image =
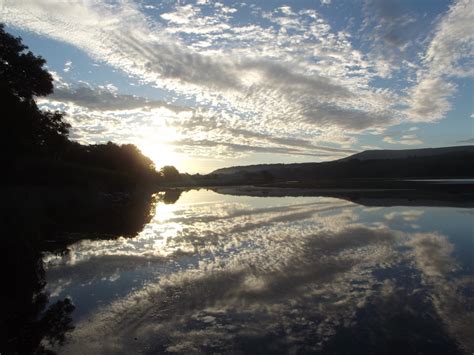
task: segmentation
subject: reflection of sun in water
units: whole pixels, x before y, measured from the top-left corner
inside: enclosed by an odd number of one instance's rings
[[[155,209],[155,214],[153,218],[153,221],[162,222],[164,222],[174,217],[175,215],[175,211],[177,210],[177,206],[174,204],[166,204],[162,202],[158,202]]]
[[[150,222],[144,228],[142,232],[138,236],[146,241],[149,248],[159,255],[166,256],[171,254],[177,250],[175,249],[180,249],[184,250],[181,245],[173,242],[173,239],[183,230],[183,226],[179,223],[171,221],[172,218],[176,217],[176,212],[178,209],[178,205],[174,204],[166,204],[160,201],[155,205],[155,213]],[[159,195],[155,195],[155,198],[159,199]]]

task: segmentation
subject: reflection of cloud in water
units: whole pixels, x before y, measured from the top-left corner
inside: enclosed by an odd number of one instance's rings
[[[152,220],[136,238],[120,238],[113,240],[83,240],[69,246],[69,252],[65,255],[48,254],[44,260],[49,267],[59,264],[66,264],[70,265],[96,257],[109,256],[134,256],[154,259],[188,252],[193,253],[208,250],[196,249],[196,247],[201,247],[208,241],[214,240],[219,235],[224,243],[228,243],[233,232],[236,239],[243,239],[237,233],[263,228],[268,229],[269,225],[281,223],[285,223],[285,228],[289,227],[288,222],[295,222],[312,217],[317,213],[352,206],[338,202],[327,203],[323,205],[320,200],[316,202],[283,206],[274,206],[262,208],[253,208],[240,204],[226,203],[214,204],[173,205],[157,204],[155,216]]]
[[[395,220],[401,220],[405,222],[414,222],[418,220],[424,213],[424,211],[422,210],[407,210],[403,211],[396,211],[390,212],[385,215],[385,219],[392,221]]]
[[[155,272],[143,287],[100,308],[78,324],[67,347],[58,351],[65,353],[137,353],[228,351],[234,349],[265,352],[320,351],[341,327],[356,327],[359,321],[358,314],[370,304],[397,298],[400,293],[415,294],[422,285],[415,285],[413,290],[406,290],[392,279],[376,277],[373,271],[393,269],[404,263],[419,268],[424,282],[432,285],[433,293],[423,302],[433,302],[439,315],[446,323],[451,333],[469,348],[466,332],[472,315],[463,316],[460,311],[466,308],[467,299],[459,294],[469,281],[446,281],[456,267],[451,255],[453,248],[445,236],[438,234],[408,233],[389,229],[384,222],[399,218],[411,224],[423,211],[391,211],[366,226],[360,222],[361,208],[341,200],[314,198],[279,200],[224,198],[216,202],[166,205],[166,213],[154,218],[136,238],[101,241],[83,241],[72,246],[69,255],[64,258],[49,256],[48,285],[60,289],[62,281],[84,284],[94,279],[115,279],[126,271],[148,267]],[[448,292],[450,288],[457,290],[455,296]],[[363,213],[379,212],[364,209]]]
[[[474,310],[471,308],[474,303],[474,277],[471,275],[451,278],[450,275],[457,271],[459,267],[453,258],[452,254],[454,247],[445,236],[437,234],[415,233],[413,237],[407,244],[413,248],[414,260],[423,274],[423,279],[426,285],[433,288],[431,296],[435,307],[440,317],[446,324],[449,330],[466,350],[471,352],[474,348],[474,341],[472,334],[474,327]]]
[[[413,248],[414,260],[425,276],[432,278],[445,276],[450,272],[455,271],[456,266],[451,256],[454,249],[454,246],[448,241],[446,237],[438,234],[415,233],[407,244]]]
[[[78,325],[73,342],[67,352],[74,352],[74,344],[80,344],[78,349],[85,350],[82,341],[86,339],[91,352],[96,352],[101,348],[105,353],[120,348],[125,354],[137,345],[129,342],[130,337],[137,337],[138,341],[155,344],[157,351],[161,350],[189,352],[214,348],[224,350],[230,345],[250,339],[262,339],[270,337],[276,347],[283,339],[304,350],[314,350],[320,347],[319,343],[332,334],[336,326],[351,323],[358,308],[364,305],[366,297],[370,296],[371,284],[375,282],[370,273],[370,268],[395,260],[396,256],[390,247],[396,237],[386,230],[372,230],[358,225],[342,231],[308,235],[291,248],[280,245],[281,240],[267,244],[265,250],[249,250],[226,260],[219,259],[201,263],[199,269],[179,272],[162,279],[157,285],[152,285],[113,304],[88,322]],[[105,338],[109,347],[104,348]]]

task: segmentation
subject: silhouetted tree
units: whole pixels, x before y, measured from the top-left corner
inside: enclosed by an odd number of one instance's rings
[[[134,175],[139,175],[143,173],[152,170],[154,171],[154,165],[151,159],[143,155],[139,149],[134,145],[130,144],[120,145],[110,142],[106,144],[100,144],[87,146],[85,150],[89,152],[89,164],[96,165],[113,170],[121,171],[125,171]]]
[[[49,72],[43,67],[46,62],[42,57],[34,55],[22,42],[21,38],[10,35],[4,29],[4,25],[0,23],[0,96],[2,100],[3,120],[3,134],[1,138],[3,147],[2,152],[10,155],[15,154],[50,152],[57,150],[66,143],[70,125],[63,121],[63,114],[59,112],[42,111],[36,106],[35,97],[48,95],[53,92],[53,79]]]
[[[42,57],[36,56],[23,44],[21,39],[5,32],[4,26],[0,23],[0,97],[2,104],[3,134],[0,138],[0,157],[7,161],[7,181],[18,183],[48,184],[54,186],[69,184],[105,190],[121,190],[130,188],[146,182],[158,182],[163,175],[169,180],[176,180],[180,176],[178,172],[168,168],[164,170],[164,174],[158,174],[151,159],[143,155],[137,147],[131,144],[119,145],[112,143],[91,145],[85,146],[78,143],[69,141],[68,137],[70,125],[63,120],[63,113],[40,110],[35,101],[35,97],[48,95],[53,92],[53,78],[44,67],[45,61]]]
[[[267,170],[263,170],[261,174],[264,182],[273,182],[275,179],[272,173],[271,173]]]
[[[173,166],[163,166],[160,171],[165,181],[175,181],[179,180],[181,176],[180,175],[179,171]]]

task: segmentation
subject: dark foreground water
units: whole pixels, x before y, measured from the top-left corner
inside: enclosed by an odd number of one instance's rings
[[[50,305],[69,297],[76,308],[70,313],[73,329],[67,333],[63,345],[52,345],[43,339],[43,345],[61,354],[249,353],[408,354],[471,354],[474,350],[474,286],[473,209],[452,207],[366,207],[343,200],[320,197],[254,197],[223,195],[202,190],[184,192],[174,204],[157,202],[151,221],[134,238],[84,239],[68,246],[69,252],[61,255],[50,253],[44,254],[46,287]]]

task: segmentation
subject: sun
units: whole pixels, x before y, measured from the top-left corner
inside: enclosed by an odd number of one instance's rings
[[[179,153],[175,152],[173,148],[169,145],[165,143],[154,142],[150,141],[143,141],[135,143],[143,154],[150,158],[154,163],[157,170],[166,165],[171,165],[179,168],[183,160],[183,156]]]

